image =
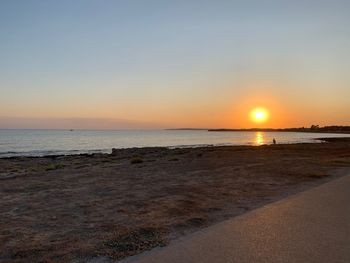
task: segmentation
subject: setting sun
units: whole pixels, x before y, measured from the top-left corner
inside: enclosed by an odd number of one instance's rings
[[[267,110],[264,108],[254,108],[250,113],[251,120],[256,123],[262,123],[266,121],[267,121],[269,115]]]

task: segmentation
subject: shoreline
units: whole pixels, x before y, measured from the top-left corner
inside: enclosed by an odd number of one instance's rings
[[[103,149],[79,150],[47,150],[44,152],[52,152],[52,154],[39,154],[37,155],[32,153],[37,152],[42,152],[39,150],[24,152],[6,152],[0,153],[0,159],[25,158],[42,158],[49,157],[74,156],[89,156],[97,154],[98,155],[102,154],[107,155],[112,154],[114,150],[121,150],[151,148],[177,149],[205,148],[208,147],[245,147],[243,146],[252,147],[259,147],[264,146],[273,145],[273,142],[259,145],[249,144],[232,144],[228,143],[216,144],[208,144],[186,145],[164,146],[156,146],[134,147],[121,148]],[[312,138],[307,141],[303,142],[286,142],[278,143],[278,145],[308,144],[321,143],[337,140],[338,141],[350,139],[350,137],[322,137],[320,138]],[[57,154],[54,152],[78,152],[76,153],[63,153]]]
[[[325,131],[319,130],[321,131],[315,130],[308,130],[288,129],[260,129],[256,128],[258,129],[210,129],[206,131],[211,132],[276,132],[303,133],[309,133],[330,134],[328,133],[335,134],[350,134],[350,131]]]
[[[279,132],[312,133],[323,133],[346,134],[350,134],[350,126],[338,126],[336,125],[320,127],[318,125],[310,128],[301,127],[295,128],[178,128],[166,129],[164,130],[185,131],[196,131],[196,130],[212,132]]]
[[[225,146],[171,149],[159,147],[116,149],[112,154],[104,154],[34,157],[19,157],[0,159],[0,259],[12,262],[35,262],[42,261],[71,262],[79,260],[86,261],[99,257],[106,257],[112,260],[119,260],[159,246],[163,246],[175,239],[293,194],[310,188],[338,177],[350,170],[350,138],[320,138],[328,142],[253,146]]]

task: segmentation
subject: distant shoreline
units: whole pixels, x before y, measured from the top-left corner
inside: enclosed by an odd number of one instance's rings
[[[327,133],[346,134],[350,134],[350,126],[328,126],[320,127],[316,125],[314,127],[314,125],[309,128],[302,127],[296,128],[243,128],[237,129],[221,128],[217,129],[189,128],[165,129],[168,130],[203,130],[211,132],[294,132],[315,133]]]
[[[323,130],[319,130],[303,129],[305,130],[299,129],[301,130],[297,129],[292,128],[294,129],[210,129],[207,131],[212,132],[289,132],[308,133],[325,133],[344,134],[350,134],[350,131],[339,131]]]

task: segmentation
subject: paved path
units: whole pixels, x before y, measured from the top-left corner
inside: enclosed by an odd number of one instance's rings
[[[152,263],[205,263],[226,262],[230,263],[263,262],[305,262],[326,263],[350,262],[350,176],[346,176],[321,186],[258,209],[243,215],[208,228],[164,248],[156,250],[128,260],[125,262]]]

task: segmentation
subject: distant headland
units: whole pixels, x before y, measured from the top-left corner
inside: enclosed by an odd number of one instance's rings
[[[217,129],[187,128],[169,129],[166,130],[204,130],[212,132],[240,132],[244,131],[259,132],[302,132],[323,133],[339,133],[350,134],[350,126],[338,126],[334,125],[330,126],[325,126],[321,127],[318,125],[312,125],[309,127],[285,128],[258,128],[236,129],[227,129],[225,128]]]

